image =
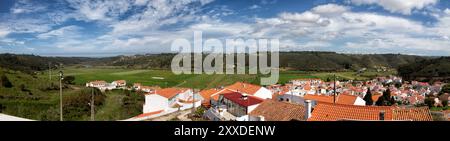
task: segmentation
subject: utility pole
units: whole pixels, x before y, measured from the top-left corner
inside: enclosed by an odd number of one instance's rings
[[[334,73],[333,77],[334,75],[334,93],[333,100],[333,104],[335,104],[336,100],[336,76]]]
[[[94,105],[95,107],[94,99],[95,101],[94,94],[94,87],[92,87],[91,98],[91,104],[90,102],[91,110],[91,121],[95,121],[95,117],[94,117],[95,112],[94,109],[95,111]]]
[[[63,114],[62,99],[62,87],[63,73],[62,71],[59,72],[60,76],[60,121],[63,121]]]
[[[192,110],[192,114],[196,113],[195,112],[195,91],[193,87],[192,90],[192,101],[193,105]]]
[[[49,69],[49,79],[51,82],[51,63],[50,61],[48,65]]]

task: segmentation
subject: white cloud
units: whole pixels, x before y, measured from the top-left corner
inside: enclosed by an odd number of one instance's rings
[[[448,15],[450,15],[450,9],[447,8],[443,11]]]
[[[37,35],[37,38],[42,39],[47,39],[56,37],[59,38],[71,38],[80,37],[79,32],[80,29],[81,31],[81,27],[76,26],[72,25],[71,26],[67,26],[44,33]]]
[[[380,6],[389,11],[393,13],[400,13],[406,15],[410,15],[412,10],[417,9],[422,9],[427,6],[436,4],[439,1],[437,0],[351,0],[352,3],[359,5],[366,5],[375,4]]]
[[[261,8],[261,7],[257,5],[253,5],[248,8],[249,9],[251,10],[256,9]]]
[[[148,1],[149,0],[135,0],[134,4],[136,5],[143,6],[141,5],[146,5]]]
[[[0,38],[6,37],[10,32],[8,29],[9,28],[3,27],[0,26]]]
[[[37,12],[43,11],[47,9],[47,6],[40,4],[30,0],[18,0],[20,1],[16,1],[16,2],[11,9],[10,8],[11,13],[16,14],[28,13]]]
[[[120,15],[124,13],[130,9],[131,5],[131,1],[122,0],[106,1],[101,1],[81,0],[68,0],[69,6],[77,10],[76,12],[80,15],[77,18],[81,20],[92,21],[112,21],[117,19],[119,15]]]
[[[197,0],[188,0],[184,1],[176,0],[153,0],[155,1],[150,1],[147,5],[146,11],[133,15],[125,20],[124,20],[112,25],[113,31],[111,31],[115,34],[127,34],[131,33],[136,32],[150,31],[155,30],[162,26],[177,23],[181,23],[184,21],[190,21],[197,20],[200,18],[193,15],[198,11],[198,7],[188,5],[194,5],[198,2],[201,6],[211,1]]]
[[[311,11],[318,14],[325,15],[338,15],[343,13],[347,11],[348,11],[349,8],[348,7],[335,4],[324,4],[326,5],[321,5],[313,8]]]

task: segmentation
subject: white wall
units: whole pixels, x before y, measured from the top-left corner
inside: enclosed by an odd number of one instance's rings
[[[358,97],[357,97],[354,104],[355,105],[365,106],[365,102],[366,103],[362,98]]]
[[[263,87],[262,87],[252,96],[254,96],[264,99],[272,99],[272,92],[269,90]]]
[[[246,114],[248,114],[252,111],[258,106],[261,104],[254,104],[256,105],[248,106],[248,113]]]
[[[155,94],[151,94],[149,95],[145,95],[145,103],[143,107],[143,113],[146,113],[160,110],[164,110],[168,108],[169,108],[168,101],[168,99],[159,95]]]

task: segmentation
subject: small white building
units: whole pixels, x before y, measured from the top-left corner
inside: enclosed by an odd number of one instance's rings
[[[117,81],[112,81],[114,82],[110,83],[116,87],[126,87],[126,81],[124,80],[115,80]]]
[[[148,113],[157,111],[161,111],[161,110],[167,113],[174,112],[178,110],[182,110],[190,108],[193,106],[197,107],[201,105],[202,97],[198,94],[194,94],[194,97],[191,89],[179,88],[167,88],[163,89],[157,90],[153,93],[145,95],[145,103],[143,106],[143,113]]]

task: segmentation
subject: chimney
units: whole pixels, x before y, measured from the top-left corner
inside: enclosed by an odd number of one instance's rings
[[[305,115],[306,119],[307,119],[311,117],[312,107],[312,105],[311,100],[305,100],[306,111],[305,109],[306,113]]]
[[[381,121],[385,120],[385,111],[380,111],[379,116],[379,120]]]
[[[247,100],[248,96],[246,93],[242,93],[241,99],[242,98],[243,100]]]

